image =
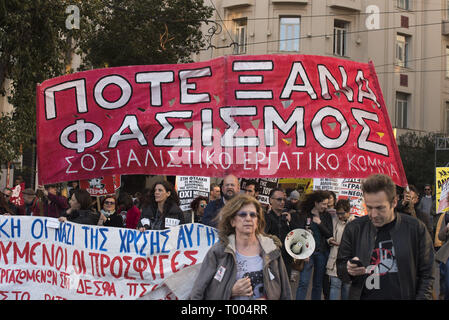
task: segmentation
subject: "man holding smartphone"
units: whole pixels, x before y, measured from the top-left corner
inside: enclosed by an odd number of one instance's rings
[[[400,213],[395,212],[397,201],[395,184],[388,176],[381,174],[375,174],[364,180],[362,184],[363,195],[368,214],[355,220],[347,225],[343,233],[337,258],[337,273],[339,278],[352,281],[348,299],[373,300],[397,300],[432,299],[434,278],[433,274],[434,254],[433,244],[425,225],[416,218]]]

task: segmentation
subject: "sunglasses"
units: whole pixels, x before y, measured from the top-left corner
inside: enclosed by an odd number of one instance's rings
[[[253,212],[240,211],[235,214],[241,218],[245,218],[249,215],[251,218],[255,218],[258,217],[257,213],[252,211]]]
[[[427,191],[431,191],[431,189],[426,188],[423,190]]]
[[[285,202],[286,200],[286,198],[271,198],[279,202]]]
[[[200,204],[200,207],[205,208],[206,206],[206,204]]]
[[[115,202],[111,201],[105,201],[104,204],[111,205],[115,205]]]

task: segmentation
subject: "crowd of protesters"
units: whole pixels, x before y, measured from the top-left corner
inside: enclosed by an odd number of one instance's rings
[[[308,296],[310,283],[312,300],[375,299],[449,299],[449,214],[435,212],[435,198],[430,185],[425,185],[423,196],[413,185],[401,193],[388,177],[379,174],[367,180],[361,185],[368,215],[360,218],[351,214],[351,202],[346,199],[338,200],[334,192],[318,190],[303,195],[299,190],[285,190],[279,187],[272,189],[269,195],[269,205],[258,202],[258,184],[254,181],[247,181],[242,189],[238,177],[229,175],[223,178],[221,185],[211,184],[209,197],[199,196],[192,201],[188,213],[180,210],[180,201],[174,186],[166,180],[157,181],[152,187],[134,195],[121,191],[116,194],[102,197],[97,201],[74,182],[66,197],[62,196],[55,185],[40,186],[35,190],[27,188],[22,191],[24,203],[20,206],[15,205],[9,200],[13,190],[5,187],[0,194],[0,214],[11,215],[46,216],[76,223],[145,230],[160,230],[186,223],[200,223],[218,228],[220,243],[211,248],[194,287],[191,298],[245,299],[252,298],[291,299],[304,300]],[[306,259],[300,262],[289,255],[283,243],[288,233],[297,228],[309,230],[315,242],[315,251]],[[433,268],[436,264],[440,268],[440,297],[436,297],[433,291],[434,279]],[[228,274],[214,286],[220,266],[216,263],[227,264],[230,269]],[[378,279],[373,278],[371,285],[376,289],[380,286],[383,290],[368,290],[370,278],[375,273],[384,275]],[[375,260],[392,264],[388,266],[372,265]],[[290,294],[292,282],[297,282],[296,294]],[[265,287],[264,292],[256,291],[255,284]],[[404,260],[404,255],[419,260],[415,261]],[[266,262],[269,266],[269,273],[264,269]],[[248,264],[250,273],[245,271]],[[235,279],[229,279],[231,273]],[[262,257],[254,260],[253,256]]]

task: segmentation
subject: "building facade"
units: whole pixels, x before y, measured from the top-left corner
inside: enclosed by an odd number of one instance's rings
[[[213,19],[222,26],[222,31],[211,38],[211,47],[195,57],[198,62],[225,55],[240,54],[256,55],[261,54],[308,54],[338,57],[364,63],[372,61],[376,69],[392,125],[398,135],[410,130],[421,132],[433,132],[449,134],[449,1],[401,0],[238,0],[209,0],[215,10]],[[204,33],[207,33],[211,25],[204,25]]]

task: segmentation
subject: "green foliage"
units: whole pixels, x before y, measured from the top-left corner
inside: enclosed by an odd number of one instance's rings
[[[197,53],[204,46],[202,34],[200,30],[201,23],[212,16],[212,8],[204,6],[202,0],[112,0],[108,1],[101,1],[101,5],[97,3],[94,10],[91,2],[88,10],[83,2],[81,11],[86,13],[82,17],[81,27],[79,33],[79,47],[86,63],[83,68],[93,67],[93,68],[122,66],[129,65],[172,64],[180,62],[191,62],[191,53]]]
[[[398,147],[409,185],[415,185],[419,190],[423,190],[424,184],[428,183],[433,184],[435,180],[435,141],[437,134],[433,133],[422,134],[418,134],[415,132],[408,132],[398,137]],[[449,160],[447,151],[438,151],[437,156],[437,166],[444,166]]]
[[[2,163],[6,163],[11,162],[17,158],[17,155],[20,151],[19,135],[17,133],[15,128],[15,124],[10,116],[6,115],[0,117],[0,158],[2,161]]]
[[[8,96],[8,100],[14,107],[11,117],[2,118],[2,129],[0,135],[2,151],[7,149],[7,153],[0,153],[0,164],[11,160],[12,153],[16,152],[14,159],[19,155],[20,145],[29,144],[36,131],[36,85],[46,79],[58,76],[63,74],[66,53],[69,49],[67,39],[67,31],[65,27],[65,11],[68,1],[60,0],[8,0],[0,2],[0,87],[2,88],[5,79],[12,79],[11,92]],[[3,95],[8,94],[4,90]]]
[[[212,16],[212,9],[205,7],[202,0],[47,0],[0,0],[0,88],[3,88],[4,79],[11,79],[13,85],[7,99],[14,107],[12,117],[2,118],[0,134],[1,147],[0,152],[0,164],[7,162],[19,155],[20,145],[27,145],[36,136],[36,85],[47,79],[63,75],[69,62],[74,44],[83,58],[84,65],[80,69],[132,65],[174,63],[190,61],[191,54],[197,52],[204,46],[200,29],[201,22]],[[70,14],[65,11],[69,5],[76,5],[80,10],[80,29],[66,29],[66,21]],[[7,94],[4,90],[1,94]]]

